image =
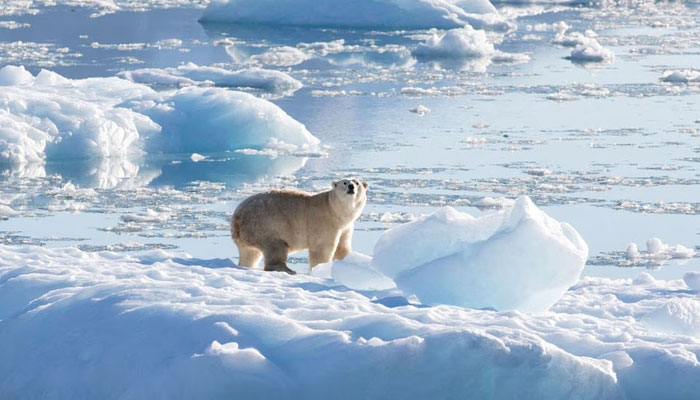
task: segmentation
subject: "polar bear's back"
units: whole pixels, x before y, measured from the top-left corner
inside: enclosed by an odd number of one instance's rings
[[[307,218],[310,200],[313,196],[306,192],[298,190],[274,190],[267,192],[256,194],[246,199],[236,208],[231,224],[231,231],[234,241],[241,242],[260,248],[270,241],[280,239],[286,242],[290,250],[307,248]]]

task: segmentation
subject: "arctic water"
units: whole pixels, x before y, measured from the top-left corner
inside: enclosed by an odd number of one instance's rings
[[[44,68],[68,78],[109,77],[147,68],[173,72],[186,63],[236,70],[253,67],[282,71],[304,85],[298,90],[241,89],[273,102],[320,140],[320,149],[312,152],[287,152],[278,149],[193,153],[164,152],[133,157],[61,160],[0,166],[0,243],[135,252],[151,249],[176,249],[203,259],[238,257],[230,239],[228,221],[238,202],[250,194],[271,188],[295,187],[311,191],[325,190],[333,180],[352,175],[370,182],[368,205],[356,226],[354,249],[368,255],[382,231],[447,205],[476,215],[502,207],[519,195],[527,195],[548,214],[575,227],[591,248],[584,276],[635,277],[645,270],[658,279],[677,279],[700,266],[695,255],[678,260],[627,257],[628,243],[636,243],[644,254],[647,240],[658,236],[664,243],[700,248],[700,81],[684,73],[700,65],[700,8],[696,3],[674,2],[641,7],[562,4],[496,4],[497,9],[513,23],[513,29],[486,31],[497,53],[511,56],[423,57],[415,49],[437,32],[433,30],[383,30],[237,24],[199,22],[201,7],[137,10],[127,8],[103,15],[93,7],[39,5],[30,13],[5,10],[0,29],[0,65],[22,65],[34,75]],[[593,38],[614,55],[613,59],[577,60],[562,37],[578,32],[581,37]],[[292,256],[293,269],[308,271],[305,253]],[[173,89],[158,81],[150,84],[157,90]],[[665,79],[675,70],[682,79]]]

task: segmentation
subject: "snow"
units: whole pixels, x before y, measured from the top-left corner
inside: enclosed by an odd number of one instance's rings
[[[517,198],[512,206],[504,210],[476,218],[449,207],[442,208],[430,215],[388,230],[381,235],[373,250],[373,267],[394,280],[398,288],[406,293],[415,294],[424,304],[450,304],[476,308],[493,308],[499,310],[515,310],[542,312],[548,310],[578,278],[587,260],[588,247],[580,236],[570,225],[556,221],[537,208],[527,196]]]
[[[0,86],[11,86],[20,84],[24,84],[32,82],[34,78],[32,74],[25,69],[24,66],[17,66],[9,65],[0,69]]]
[[[218,88],[189,87],[165,92],[156,92],[144,85],[117,78],[93,78],[78,80],[67,79],[53,72],[42,70],[35,78],[22,67],[6,66],[0,70],[0,80],[6,84],[0,92],[0,161],[15,164],[74,158],[120,158],[137,156],[146,151],[152,153],[175,152],[218,152],[243,148],[263,148],[271,139],[307,151],[314,151],[319,145],[318,139],[311,135],[302,124],[290,117],[276,105],[247,93]]]
[[[235,268],[226,260],[204,260],[158,250],[139,255],[24,246],[0,246],[0,391],[8,398],[152,398],[156,397],[219,398],[377,398],[425,398],[437,392],[455,398],[467,396],[509,398],[527,396],[544,399],[692,398],[700,389],[697,330],[698,301],[694,294],[685,294],[682,281],[639,281],[586,278],[577,283],[544,315],[469,309],[453,306],[426,307],[392,290],[364,292],[340,288],[328,279],[301,274],[294,276]]]
[[[656,309],[649,313],[644,317],[643,322],[652,328],[659,331],[668,333],[700,337],[700,302],[692,299],[672,299]]]
[[[208,22],[249,23],[257,24],[372,28],[387,29],[410,28],[416,29],[425,28],[455,28],[467,25],[503,31],[512,29],[513,25],[498,15],[497,11],[488,0],[455,1],[451,0],[377,0],[373,1],[351,0],[340,2],[329,0],[215,0],[210,3],[202,15],[201,21]]]
[[[242,88],[253,88],[280,94],[288,95],[302,87],[301,83],[284,72],[257,68],[251,68],[235,71],[224,69],[219,67],[199,66],[193,63],[187,63],[176,68],[167,68],[163,69],[151,68],[139,69],[121,72],[119,76],[132,82],[156,85],[171,86],[212,85],[223,87]]]
[[[319,277],[331,278],[336,282],[352,289],[359,290],[385,290],[395,288],[394,282],[390,279],[374,269],[371,264],[372,258],[366,255],[356,252],[352,252],[343,259],[332,262],[319,265],[313,269],[312,274]]]

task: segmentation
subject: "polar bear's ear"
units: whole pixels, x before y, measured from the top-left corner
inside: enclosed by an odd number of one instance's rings
[[[332,181],[332,186],[333,188],[337,188],[337,185],[340,183],[337,181],[333,182]]]
[[[369,185],[366,181],[363,181],[361,182],[363,187],[366,189],[370,186]]]

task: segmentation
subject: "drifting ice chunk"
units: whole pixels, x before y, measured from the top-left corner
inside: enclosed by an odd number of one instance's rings
[[[588,253],[588,247],[582,238],[570,225],[556,221],[537,208],[527,196],[517,199],[511,208],[478,218],[457,211],[450,207],[445,207],[430,215],[388,230],[379,239],[374,250],[373,266],[394,280],[398,288],[409,294],[415,294],[425,304],[451,304],[475,308],[491,307],[500,310],[514,309],[535,312],[545,311],[560,298],[567,289],[576,282],[584,266]]]
[[[680,244],[674,245],[669,245],[663,242],[661,239],[655,237],[647,240],[646,244],[647,252],[640,252],[636,244],[634,243],[630,243],[627,248],[625,256],[629,260],[636,260],[663,261],[671,259],[689,259],[694,257],[696,253],[695,250],[686,247]]]
[[[215,0],[210,3],[200,19],[205,22],[224,22],[255,23],[281,25],[380,28],[396,29],[401,28],[453,28],[462,27],[468,24],[477,27],[486,27],[503,31],[510,29],[514,26],[499,16],[496,10],[488,0],[457,1],[451,0],[375,0],[371,1],[361,0],[336,1],[332,0]]]
[[[700,71],[685,69],[687,70],[678,70],[672,71],[670,70],[664,71],[663,75],[661,80],[665,82],[675,83],[679,83],[700,82]]]
[[[352,252],[343,259],[320,265],[312,270],[313,276],[331,278],[338,283],[355,290],[384,290],[394,288],[395,286],[394,282],[381,273],[374,269],[371,264],[372,260],[371,257],[356,252]]]
[[[205,66],[199,66],[193,63],[188,63],[175,68],[168,68],[164,69],[148,68],[122,72],[118,75],[133,82],[148,84],[171,86],[188,86],[206,84],[224,87],[261,89],[269,92],[285,94],[290,94],[302,87],[301,83],[284,72],[257,68],[250,68],[242,70],[233,71],[217,67]]]
[[[573,49],[569,58],[571,61],[578,62],[612,62],[614,59],[614,53],[608,49],[604,48],[595,38],[588,38],[586,37],[582,43],[576,46],[574,50]]]
[[[410,112],[418,114],[419,116],[423,116],[431,112],[431,109],[426,106],[422,105],[418,105],[418,106],[409,110]]]
[[[441,35],[435,33],[423,43],[416,48],[413,53],[417,57],[426,59],[443,58],[476,58],[488,56],[495,52],[493,45],[488,39],[483,30],[476,30],[469,26],[465,26],[464,28],[452,29]]]

